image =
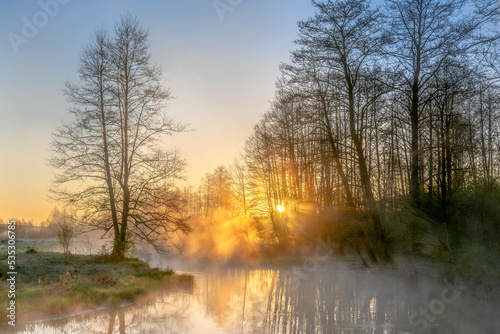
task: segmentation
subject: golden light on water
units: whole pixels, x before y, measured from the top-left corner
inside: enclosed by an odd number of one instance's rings
[[[285,208],[281,205],[280,205],[276,207],[277,211],[281,213],[285,211]]]

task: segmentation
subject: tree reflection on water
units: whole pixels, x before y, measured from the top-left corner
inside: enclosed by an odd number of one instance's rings
[[[165,292],[147,300],[138,301],[130,306],[77,316],[70,319],[33,324],[26,327],[24,333],[273,333],[333,333],[337,334],[378,333],[492,333],[500,330],[500,321],[494,315],[499,306],[498,302],[479,300],[469,295],[466,291],[449,303],[441,314],[424,313],[431,300],[438,298],[444,287],[438,279],[411,280],[387,276],[378,276],[368,272],[351,271],[331,266],[325,266],[308,275],[298,286],[294,285],[294,269],[214,269],[197,275],[192,291]]]

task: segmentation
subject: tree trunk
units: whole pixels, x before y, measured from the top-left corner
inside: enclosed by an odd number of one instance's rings
[[[108,189],[112,221],[114,232],[115,237],[114,244],[116,244],[119,233],[119,227],[116,208],[114,188],[112,182],[111,169],[109,159],[108,139],[106,121],[105,109],[104,100],[105,96],[104,91],[103,75],[104,69],[102,66],[99,77],[100,99],[100,105],[101,117],[102,131],[103,143],[104,159],[106,178],[106,182]]]
[[[351,209],[355,209],[355,205],[352,194],[351,190],[348,183],[347,178],[343,170],[341,163],[340,158],[335,140],[332,133],[331,126],[325,99],[323,95],[321,95],[322,104],[323,108],[323,115],[326,127],[328,139],[331,147],[333,156],[335,163],[336,169],[339,176],[346,196],[346,200],[347,206]]]
[[[348,82],[349,114],[349,126],[351,137],[353,141],[358,159],[358,165],[361,183],[363,188],[366,201],[372,220],[374,230],[382,257],[383,261],[387,262],[391,260],[387,247],[385,236],[381,222],[381,218],[379,212],[376,201],[374,197],[365,158],[361,141],[356,130],[355,106],[353,85],[346,72],[346,77]]]
[[[419,114],[418,116],[419,96],[418,75],[416,71],[412,88],[412,95],[410,115],[411,127],[411,161],[410,184],[410,196],[412,203],[418,207],[420,203],[420,195],[419,172],[419,155],[419,142],[418,138],[419,126]]]

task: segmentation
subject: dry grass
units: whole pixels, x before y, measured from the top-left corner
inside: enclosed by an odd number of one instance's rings
[[[118,305],[124,302],[132,301],[153,291],[164,289],[192,288],[193,277],[189,275],[177,275],[171,270],[152,269],[144,262],[137,259],[128,259],[124,261],[117,262],[105,256],[83,255],[72,255],[67,259],[63,253],[52,252],[26,251],[33,248],[23,247],[16,251],[17,276],[16,287],[16,322],[24,322],[51,316],[59,316],[97,307]],[[7,276],[7,252],[1,248],[0,259],[0,284],[2,291],[8,292]],[[0,297],[0,305],[5,305],[9,302],[7,293],[2,293]],[[5,306],[0,309],[0,317],[6,319],[7,310]]]

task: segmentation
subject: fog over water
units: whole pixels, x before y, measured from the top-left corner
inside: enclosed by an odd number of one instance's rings
[[[51,320],[27,325],[21,333],[337,333],[341,334],[374,333],[500,333],[500,320],[497,316],[500,302],[485,300],[472,296],[470,289],[457,283],[453,285],[439,278],[423,277],[419,279],[376,274],[350,263],[325,263],[310,261],[301,266],[234,266],[196,262],[176,257],[160,261],[154,256],[149,255],[153,265],[171,266],[178,272],[192,273],[195,277],[194,287],[175,291],[167,291],[119,308],[104,309],[57,320]]]

